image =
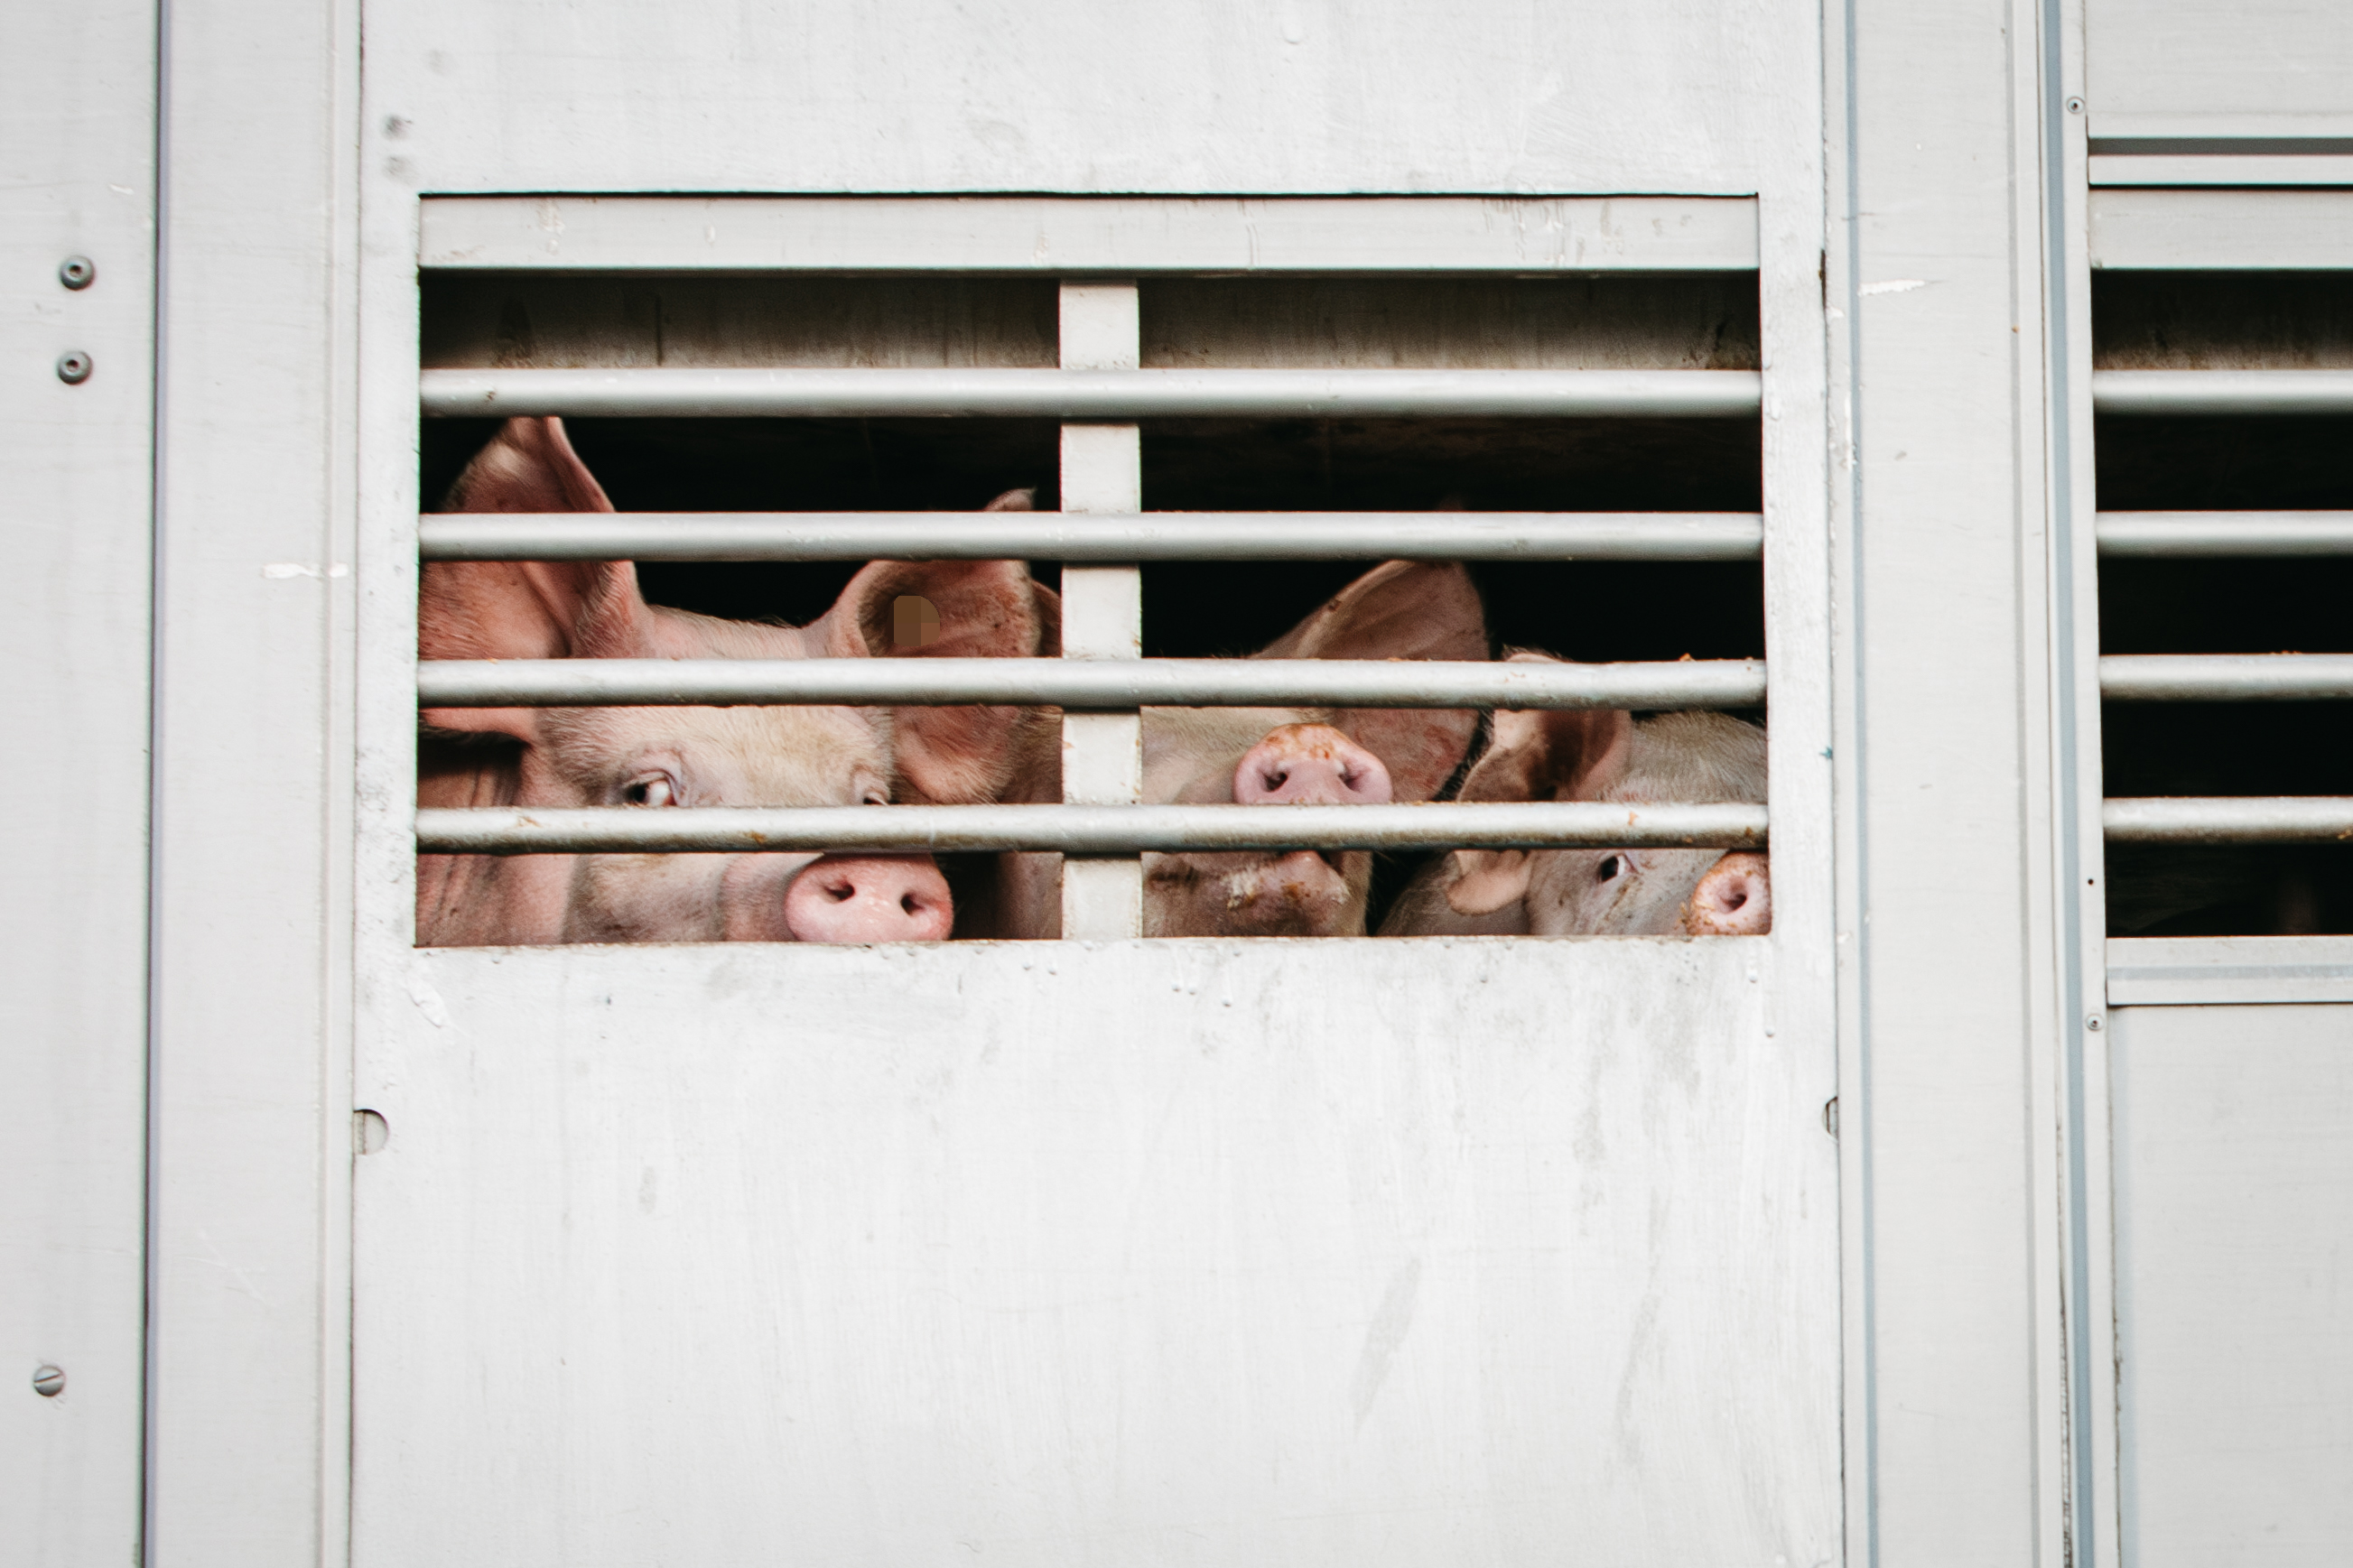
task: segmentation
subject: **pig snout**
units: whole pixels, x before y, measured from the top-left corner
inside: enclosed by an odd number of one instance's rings
[[[1771,929],[1771,906],[1767,857],[1751,852],[1736,852],[1725,854],[1697,884],[1686,907],[1683,922],[1686,931],[1698,935],[1765,934]]]
[[[949,934],[954,910],[945,879],[929,858],[893,856],[826,856],[814,861],[798,873],[786,891],[784,912],[786,929],[793,940],[810,942],[851,943],[944,940]]]
[[[1233,778],[1233,800],[1242,805],[1383,805],[1392,801],[1392,782],[1382,760],[1337,730],[1320,724],[1292,724],[1270,732],[1240,758]]]

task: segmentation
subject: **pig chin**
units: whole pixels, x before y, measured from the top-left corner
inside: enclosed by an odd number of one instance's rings
[[[1327,857],[1309,850],[1282,855],[1246,853],[1145,856],[1145,934],[1151,936],[1339,936],[1364,934],[1365,893],[1370,878],[1370,855],[1356,851]]]

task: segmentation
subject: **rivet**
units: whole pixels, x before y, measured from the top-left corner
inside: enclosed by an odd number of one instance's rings
[[[2103,1026],[2102,1020],[2099,1016],[2094,1015],[2087,1016],[2085,1024],[2087,1030],[2096,1032],[2102,1029]]]
[[[61,354],[56,363],[56,373],[61,381],[70,385],[82,384],[90,378],[94,368],[92,357],[87,352],[76,350]]]
[[[35,1370],[32,1380],[32,1387],[42,1397],[55,1397],[62,1392],[67,1382],[65,1373],[56,1365],[45,1363]]]
[[[2080,96],[2071,96],[2065,101],[2066,111],[2071,114],[2081,114],[2084,109],[2084,101]]]
[[[75,255],[68,258],[59,264],[58,274],[60,282],[67,289],[77,290],[87,289],[95,280],[96,271],[94,262],[86,256]]]

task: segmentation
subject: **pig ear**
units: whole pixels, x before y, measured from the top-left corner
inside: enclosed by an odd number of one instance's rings
[[[1466,915],[1491,914],[1526,897],[1532,868],[1528,853],[1523,850],[1465,850],[1453,851],[1455,877],[1445,888],[1446,903],[1456,912]]]
[[[1482,606],[1467,573],[1460,564],[1392,561],[1366,574],[1257,657],[1306,658],[1485,660],[1490,652]],[[1391,774],[1395,799],[1423,802],[1434,795],[1459,765],[1476,732],[1477,717],[1468,710],[1347,710],[1334,714],[1333,724],[1380,757]]]
[[[1032,581],[1024,562],[1000,560],[972,562],[875,562],[860,572],[822,622],[809,630],[832,657],[1029,658],[1038,656],[1059,640],[1059,602]],[[1010,707],[907,707],[894,710],[894,754],[902,798],[931,803],[972,803],[994,800],[1012,778],[1019,760],[1014,753],[1022,710]]]
[[[430,659],[491,659],[644,656],[652,652],[651,615],[638,590],[632,563],[430,563],[424,568],[419,602],[419,657]],[[462,473],[445,502],[448,510],[468,511],[611,511],[612,504],[568,443],[559,419],[512,418]],[[532,737],[534,714],[527,710],[436,710],[423,716],[435,728]]]
[[[1490,653],[1481,601],[1461,564],[1390,561],[1365,574],[1256,657],[1267,658],[1412,659],[1485,660]]]
[[[1543,711],[1507,710],[1495,713],[1493,744],[1465,781],[1459,797],[1465,801],[1537,801],[1592,799],[1624,773],[1630,756],[1632,721],[1630,711],[1612,710],[1569,710]],[[1462,914],[1486,914],[1526,895],[1532,863],[1526,851],[1463,850],[1453,853],[1456,879],[1446,888],[1449,905]],[[1520,654],[1514,659],[1542,659],[1542,656]]]

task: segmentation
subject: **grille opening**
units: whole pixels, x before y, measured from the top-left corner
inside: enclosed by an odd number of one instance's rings
[[[433,368],[1053,366],[1059,362],[1057,279],[1038,278],[606,276],[427,273],[422,288],[424,364]],[[1761,508],[1762,426],[1756,418],[1391,418],[1145,420],[1140,447],[1146,510],[1758,511]],[[1756,369],[1760,363],[1756,278],[1715,276],[1143,279],[1139,286],[1141,363],[1151,368]],[[1059,423],[1050,419],[568,418],[571,443],[622,511],[970,510],[1010,489],[1034,488],[1040,510],[1058,508]],[[1765,652],[1762,570],[1756,563],[1574,562],[1469,565],[1485,601],[1493,648],[1533,647],[1584,661],[1762,658]],[[1234,658],[1267,645],[1366,569],[1369,562],[1153,563],[1144,567],[1143,650],[1148,658]],[[831,605],[860,563],[644,563],[638,574],[651,602],[733,619],[805,624]],[[421,431],[419,495],[433,509],[500,421],[431,418]],[[1427,854],[1377,856],[1367,929],[1378,924]],[[961,907],[989,876],[989,857],[938,857]],[[1031,570],[1052,585],[1059,563],[1039,561]]]
[[[2108,273],[2093,276],[2094,366],[2105,370],[2330,369],[2353,367],[2353,280],[2341,273]],[[2103,511],[2353,510],[2353,417],[2102,416],[2095,422],[2096,503]],[[2353,626],[2342,610],[2353,594],[2353,558],[2119,559],[2102,562],[2099,586],[2101,652],[2107,654],[2340,653],[2353,651]],[[2353,704],[2320,702],[2194,703],[2105,703],[2102,759],[2108,796],[2353,795]],[[2242,935],[2353,932],[2353,848],[2327,846],[2175,847],[2119,845],[2107,850],[2109,930],[2113,935]]]

